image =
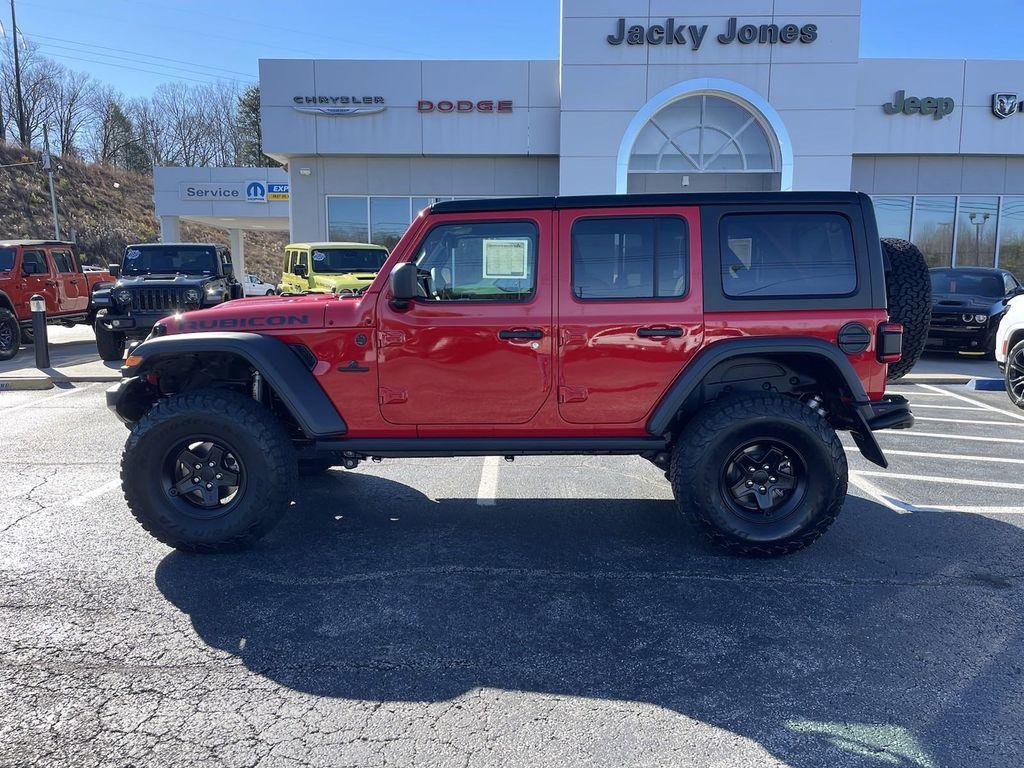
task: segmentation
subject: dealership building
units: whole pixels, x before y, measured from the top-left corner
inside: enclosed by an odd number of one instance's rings
[[[286,165],[287,226],[293,241],[342,240],[394,244],[418,210],[435,200],[470,197],[749,190],[860,190],[874,196],[882,234],[914,239],[933,265],[1003,265],[1024,273],[1024,112],[1016,98],[1024,95],[1024,61],[859,58],[860,0],[562,0],[559,60],[458,61],[419,60],[260,60],[264,152]],[[206,222],[215,223],[219,199],[202,202]],[[247,226],[236,210],[247,202],[234,202],[233,227]]]

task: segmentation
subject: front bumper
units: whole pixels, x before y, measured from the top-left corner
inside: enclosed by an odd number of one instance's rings
[[[108,314],[100,316],[100,321],[104,327],[111,331],[128,333],[133,336],[145,337],[152,329],[154,325],[162,319],[168,316],[168,313],[148,313],[134,312],[130,315]]]
[[[962,327],[936,326],[929,327],[926,340],[925,348],[929,350],[982,353],[991,350],[993,345],[993,330],[987,325],[966,325]]]

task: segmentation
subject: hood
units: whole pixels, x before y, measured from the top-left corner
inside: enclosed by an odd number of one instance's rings
[[[157,274],[120,276],[116,284],[116,288],[139,286],[149,286],[153,287],[166,286],[170,287],[179,286],[195,285],[223,278],[217,275],[180,275],[166,274]]]
[[[329,295],[306,295],[302,296],[275,296],[238,299],[208,308],[177,314],[160,321],[157,325],[165,328],[167,334],[201,332],[290,330],[324,328],[325,309],[329,303],[343,301]]]
[[[938,312],[977,311],[1001,311],[1004,306],[1003,300],[984,296],[957,294],[933,294],[933,310]]]
[[[310,289],[317,290],[339,291],[346,289],[352,290],[366,287],[370,284],[377,273],[372,271],[360,271],[356,272],[322,274],[314,272],[311,278],[312,284]]]

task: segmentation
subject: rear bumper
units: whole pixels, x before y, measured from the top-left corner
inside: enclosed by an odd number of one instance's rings
[[[854,411],[857,424],[851,431],[851,435],[864,457],[883,468],[889,464],[872,432],[885,429],[907,429],[913,426],[914,418],[907,399],[899,395],[885,395],[882,399],[861,405]]]

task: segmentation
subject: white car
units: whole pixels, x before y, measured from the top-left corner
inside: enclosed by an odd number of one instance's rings
[[[252,274],[246,274],[244,284],[243,282],[244,295],[248,297],[253,296],[267,296],[276,294],[276,286],[265,282],[259,276]]]
[[[998,366],[1006,374],[1006,390],[1011,401],[1020,408],[1024,410],[1024,294],[1010,300],[1006,311],[997,329],[995,353]]]

